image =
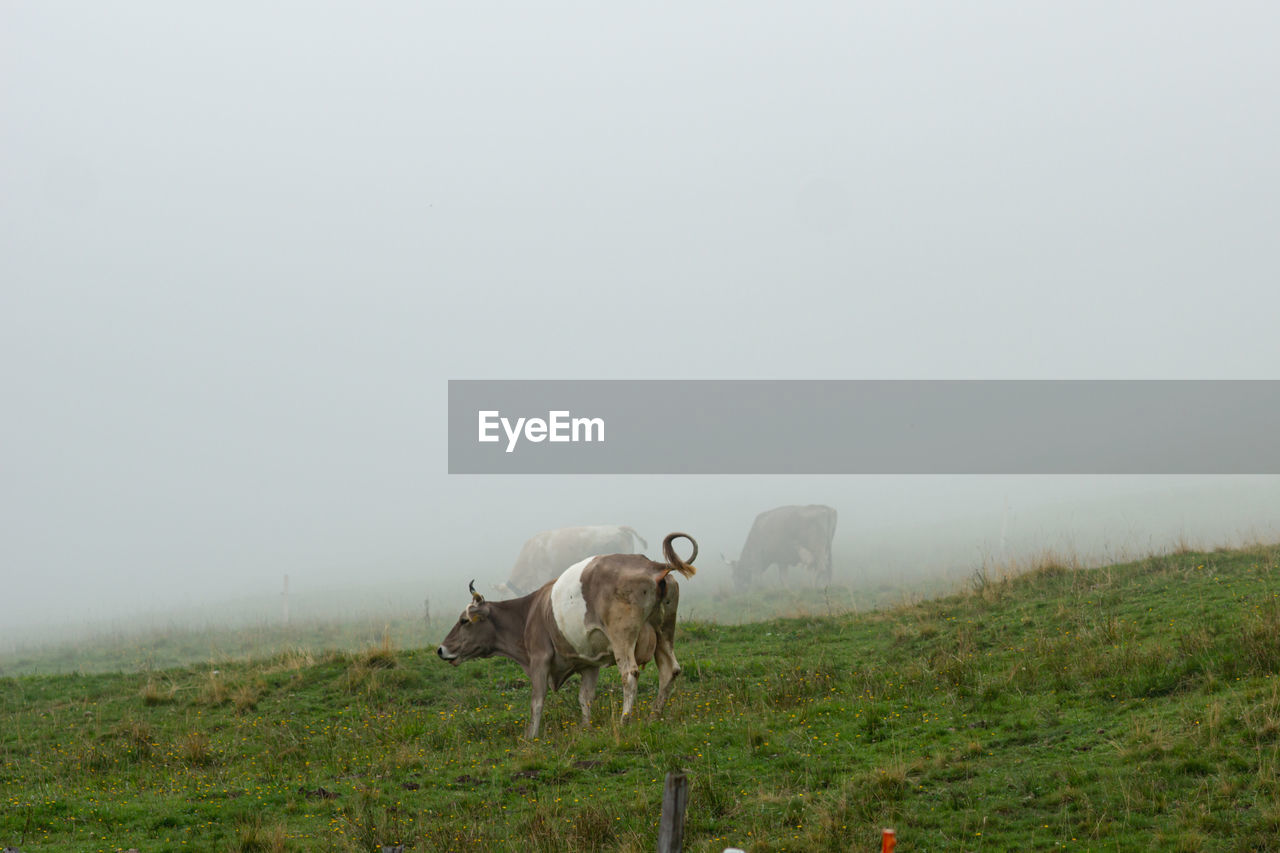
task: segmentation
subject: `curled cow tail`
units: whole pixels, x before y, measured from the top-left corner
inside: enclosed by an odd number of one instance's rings
[[[667,570],[663,573],[663,578],[672,571],[677,571],[686,577],[690,577],[697,571],[692,564],[698,553],[698,546],[696,541],[686,533],[675,532],[666,536],[663,542],[663,554],[668,566]],[[672,543],[679,538],[687,539],[691,543],[693,550],[687,561],[682,560],[676,553]]]

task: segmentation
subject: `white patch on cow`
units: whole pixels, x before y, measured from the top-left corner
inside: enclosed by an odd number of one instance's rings
[[[590,557],[571,566],[563,572],[555,582],[551,591],[551,606],[556,623],[562,634],[577,653],[585,657],[595,657],[607,648],[607,640],[592,642],[591,631],[586,624],[587,609],[582,582],[582,572],[595,557]]]

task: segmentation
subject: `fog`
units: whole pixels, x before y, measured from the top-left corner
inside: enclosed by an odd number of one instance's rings
[[[562,4],[103,4],[57,2],[0,6],[0,636],[278,597],[284,573],[295,591],[418,588],[441,599],[473,577],[503,581],[523,540],[543,528],[586,523],[631,523],[654,545],[671,529],[698,536],[713,585],[719,552],[734,557],[756,512],[785,503],[827,503],[839,509],[836,578],[963,576],[986,558],[1053,547],[1094,558],[1277,536],[1280,482],[1276,477],[459,477],[446,474],[445,388],[448,378],[987,378],[1275,379],[1280,361],[1280,159],[1280,10],[1272,4],[1077,4],[1051,9],[1004,2],[943,9],[923,4],[648,4],[630,9]]]

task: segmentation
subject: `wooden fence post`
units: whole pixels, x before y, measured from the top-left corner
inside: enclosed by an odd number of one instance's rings
[[[680,853],[683,849],[683,834],[685,814],[688,798],[688,779],[684,772],[673,771],[668,773],[665,780],[657,848],[658,853]]]

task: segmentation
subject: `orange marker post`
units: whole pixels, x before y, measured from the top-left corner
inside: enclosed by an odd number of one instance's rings
[[[896,843],[896,834],[894,829],[890,828],[885,828],[882,834],[882,844],[881,853],[893,853]]]

